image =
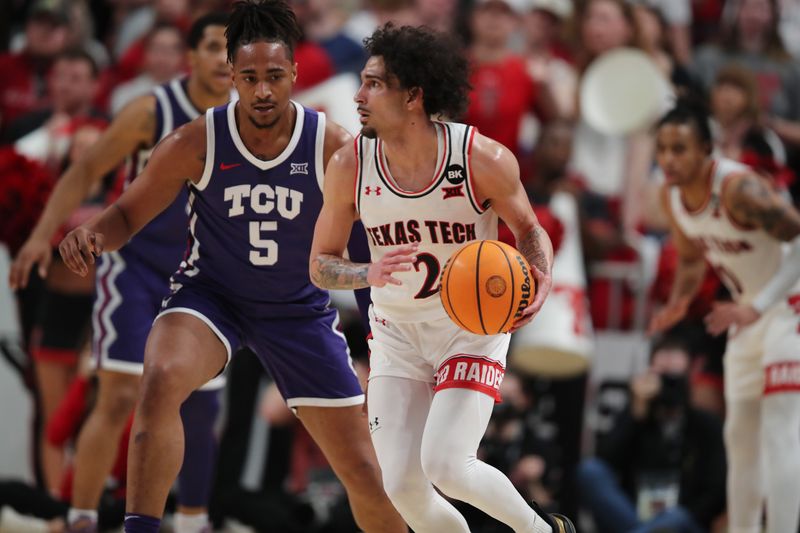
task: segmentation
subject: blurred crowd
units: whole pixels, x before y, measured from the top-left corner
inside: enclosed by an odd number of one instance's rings
[[[726,339],[706,334],[702,319],[714,301],[729,298],[713,271],[709,273],[686,321],[657,339],[645,334],[649,315],[667,300],[678,258],[657,195],[663,180],[654,162],[654,135],[649,127],[621,135],[600,131],[582,115],[580,93],[584,75],[597,59],[621,47],[644,51],[678,96],[705,103],[711,115],[715,153],[748,164],[787,196],[797,199],[800,133],[800,3],[783,0],[291,0],[305,36],[296,53],[299,92],[342,76],[357,76],[366,58],[361,41],[384,22],[428,26],[460,36],[472,67],[470,105],[464,117],[447,117],[474,125],[518,156],[523,183],[556,251],[552,300],[529,330],[514,335],[503,393],[480,451],[486,461],[508,473],[520,491],[552,511],[581,516],[585,530],[610,531],[608,524],[628,523],[631,530],[724,531],[726,466],[722,439],[723,403],[722,359]],[[8,0],[0,25],[0,241],[12,257],[27,237],[59,175],[95,141],[114,116],[134,98],[186,72],[186,31],[196,17],[230,7],[224,0]],[[253,356],[241,356],[229,367],[226,406],[220,422],[220,455],[211,515],[218,527],[229,517],[260,531],[354,531],[342,491],[320,453],[284,405]],[[56,258],[45,279],[36,278],[16,295],[26,361],[14,361],[38,406],[33,437],[38,486],[29,494],[54,504],[43,517],[57,531],[69,496],[69,466],[72,441],[93,399],[88,343],[93,281],[71,275]],[[268,420],[270,436],[257,486],[243,486],[253,416]],[[120,193],[122,169],[111,172],[64,230],[81,223]],[[345,332],[361,368],[367,366],[365,331],[354,308],[344,298]],[[124,462],[110,478],[105,510],[112,525],[124,492]],[[0,481],[0,505],[14,505],[22,493],[14,480]],[[500,531],[498,525],[476,511],[465,510],[475,531]],[[553,348],[544,329],[560,332],[562,345]],[[335,106],[355,106],[345,98]],[[74,311],[58,314],[64,304]]]

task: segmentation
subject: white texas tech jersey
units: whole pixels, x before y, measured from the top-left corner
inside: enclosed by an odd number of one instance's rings
[[[441,270],[453,253],[469,241],[497,238],[498,216],[487,206],[479,205],[472,187],[469,159],[475,128],[463,124],[435,121],[438,147],[436,171],[428,185],[419,191],[406,191],[400,188],[391,175],[381,139],[369,139],[360,134],[356,140],[358,167],[355,195],[356,208],[367,232],[373,262],[377,261],[387,252],[402,244],[419,243],[417,261],[411,271],[393,274],[403,282],[400,286],[389,284],[382,288],[372,287],[371,293],[376,315],[398,322],[416,322],[434,320],[447,316],[440,302],[438,291]]]
[[[677,222],[683,232],[703,250],[708,261],[713,267],[736,301],[743,303],[749,303],[778,270],[784,257],[784,244],[761,229],[744,227],[733,220],[721,202],[721,196],[730,177],[745,172],[753,172],[748,167],[729,159],[715,158],[710,178],[711,185],[709,196],[699,210],[691,211],[686,208],[677,186],[671,187],[669,193],[670,206]]]

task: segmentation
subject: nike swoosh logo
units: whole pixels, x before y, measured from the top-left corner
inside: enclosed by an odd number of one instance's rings
[[[223,171],[240,166],[241,166],[241,163],[237,163],[231,164],[220,163],[219,168],[222,172]]]

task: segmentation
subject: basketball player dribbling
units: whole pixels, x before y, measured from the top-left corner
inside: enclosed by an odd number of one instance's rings
[[[524,500],[504,474],[476,458],[477,449],[489,421],[500,380],[483,384],[480,375],[503,373],[510,335],[479,336],[459,329],[446,315],[437,295],[440,270],[453,252],[469,241],[497,238],[498,215],[506,221],[517,238],[517,247],[528,260],[538,287],[536,294],[514,325],[515,330],[529,322],[544,302],[551,285],[552,245],[536,218],[520,181],[517,162],[509,150],[462,124],[432,120],[429,116],[458,116],[467,102],[467,63],[452,40],[428,29],[385,25],[365,41],[370,56],[361,74],[362,84],[355,97],[363,128],[354,143],[337,151],[326,172],[324,203],[316,228],[310,261],[311,278],[317,286],[336,289],[371,287],[373,306],[370,326],[372,331],[368,407],[371,432],[388,496],[415,533],[469,532],[465,518],[438,492],[473,505],[519,532],[575,532],[570,520],[560,515],[546,515]],[[352,223],[361,218],[370,242],[372,264],[355,263],[343,257]],[[475,368],[466,374],[456,369]]]
[[[93,319],[93,350],[99,381],[98,399],[81,431],[77,444],[71,507],[68,518],[68,530],[83,533],[93,532],[97,525],[97,507],[117,453],[117,445],[136,402],[143,366],[146,338],[163,298],[169,291],[169,278],[180,263],[186,245],[187,209],[188,196],[184,191],[166,210],[120,250],[98,260]],[[117,115],[109,128],[81,160],[71,166],[59,181],[36,228],[14,261],[9,281],[13,287],[25,287],[32,266],[38,263],[40,275],[46,271],[50,262],[52,236],[97,183],[129,157],[126,178],[130,184],[145,165],[155,143],[175,129],[201,115],[205,109],[228,102],[231,90],[230,70],[225,55],[225,13],[212,13],[197,19],[188,33],[190,76],[173,80],[134,100]],[[190,442],[179,480],[178,509],[175,519],[176,533],[198,533],[208,527],[206,508],[213,483],[216,446],[214,427],[219,406],[218,394],[225,380],[215,379],[192,394],[182,407],[186,437]]]
[[[715,335],[728,331],[724,376],[726,408],[725,441],[728,464],[728,515],[730,533],[760,533],[765,500],[768,533],[797,532],[800,508],[800,315],[800,214],[774,190],[769,182],[744,165],[711,155],[712,140],[705,112],[681,103],[661,119],[657,132],[657,159],[667,178],[662,200],[671,220],[671,232],[680,256],[674,284],[667,305],[652,318],[651,332],[664,331],[682,319],[703,278],[708,260],[731,293],[734,302],[717,303],[705,320],[708,331]]]
[[[406,532],[406,526],[385,495],[362,407],[364,396],[351,363],[343,335],[336,330],[338,315],[329,305],[329,295],[311,284],[306,268],[317,214],[322,206],[323,169],[334,152],[353,140],[342,128],[325,120],[325,116],[289,100],[297,72],[292,53],[300,33],[293,11],[281,0],[236,2],[226,28],[228,58],[240,101],[212,109],[159,142],[144,170],[113,206],[85,225],[68,234],[59,247],[66,264],[78,274],[100,252],[117,249],[173,201],[188,184],[191,208],[187,257],[173,277],[171,294],[166,298],[147,340],[143,380],[130,443],[125,531],[129,533],[157,532],[167,495],[180,465],[184,446],[179,408],[191,392],[221,372],[233,352],[242,344],[250,347],[267,367],[282,394],[326,456],[347,491],[357,524],[366,532]]]

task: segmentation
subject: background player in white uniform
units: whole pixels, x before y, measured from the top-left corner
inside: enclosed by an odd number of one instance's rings
[[[797,532],[800,507],[800,301],[800,214],[777,194],[770,183],[739,163],[711,157],[711,139],[706,117],[702,112],[680,104],[660,121],[657,136],[657,156],[667,180],[663,198],[681,260],[668,305],[653,317],[651,331],[664,331],[682,319],[703,278],[708,260],[732,294],[734,302],[717,303],[705,320],[711,334],[729,333],[725,362],[725,393],[727,409],[725,439],[729,465],[728,488],[729,528],[730,533],[760,533],[763,503],[766,498],[768,532],[772,533]]]
[[[386,492],[403,517],[417,533],[470,531],[462,515],[434,489],[475,506],[519,532],[575,531],[566,517],[537,514],[501,472],[475,458],[490,417],[505,364],[509,335],[481,336],[465,332],[449,321],[438,299],[439,271],[451,254],[468,241],[497,238],[497,218],[500,214],[514,232],[520,251],[529,259],[539,291],[515,325],[516,329],[529,322],[545,300],[551,285],[552,245],[538,222],[520,182],[517,162],[509,150],[462,124],[432,121],[429,116],[460,114],[466,104],[467,64],[448,38],[424,29],[386,25],[365,42],[370,57],[361,75],[363,82],[355,98],[364,128],[354,144],[338,150],[326,171],[323,208],[317,223],[310,261],[311,278],[320,288],[372,288],[373,308],[368,411],[372,436],[382,471]],[[370,241],[372,264],[358,264],[342,258],[354,219],[363,221]]]

